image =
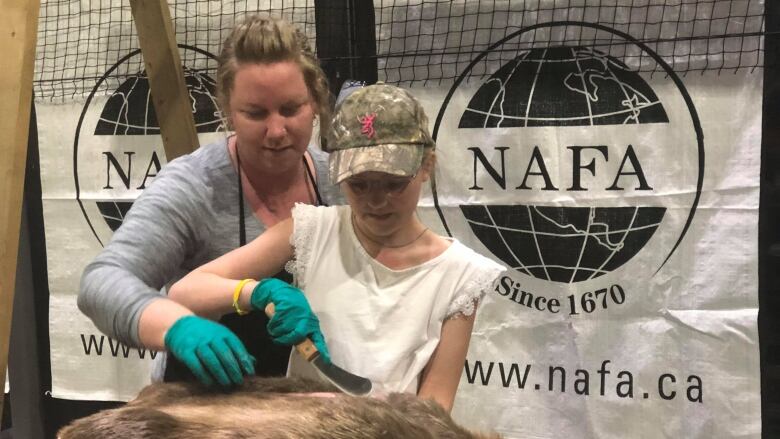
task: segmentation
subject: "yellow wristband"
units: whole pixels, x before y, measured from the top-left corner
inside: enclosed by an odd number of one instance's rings
[[[238,315],[245,315],[250,312],[241,309],[238,302],[243,288],[247,283],[252,281],[255,279],[242,279],[237,285],[233,293],[233,300],[232,304],[234,308]]]

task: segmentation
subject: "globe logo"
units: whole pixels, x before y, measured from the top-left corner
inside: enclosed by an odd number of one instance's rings
[[[470,102],[460,121],[459,128],[608,125],[617,124],[667,123],[668,119],[661,103],[644,79],[617,59],[594,49],[583,47],[553,47],[545,49],[530,49],[506,64],[490,77],[479,89]]]
[[[145,71],[127,76],[107,98],[96,97],[95,92],[106,78],[117,68],[129,65],[134,57],[140,56],[140,51],[134,51],[114,65],[95,86],[82,112],[74,144],[74,174],[78,202],[88,224],[98,241],[103,245],[122,223],[134,200],[151,181],[164,164],[165,156],[155,109],[151,99],[149,82]],[[201,140],[224,135],[224,125],[217,105],[214,80],[202,71],[184,67],[184,77],[191,104],[197,132]],[[190,50],[213,59],[213,55],[198,49],[187,46],[179,46],[184,51]]]
[[[663,218],[665,209],[649,207],[604,208],[525,206],[521,205],[503,206],[465,206],[460,206],[475,236],[489,247],[490,251],[505,264],[524,274],[551,281],[570,283],[596,278],[617,268],[632,258],[652,236]]]
[[[655,269],[660,269],[677,248],[692,220],[701,189],[703,146],[697,134],[698,120],[679,83],[659,78],[661,97],[647,80],[616,57],[592,47],[556,46],[523,50],[476,86],[464,80],[472,67],[482,58],[530,30],[556,32],[579,27],[613,39],[618,35],[630,44],[630,37],[602,26],[585,23],[562,22],[537,25],[509,36],[478,56],[454,83],[438,114],[433,132],[440,161],[454,168],[436,175],[432,200],[449,234],[469,242],[472,237],[500,262],[522,274],[547,282],[570,284],[597,279],[625,265],[651,243],[658,232],[668,237],[654,243]],[[669,157],[679,157],[684,161],[676,171],[665,164]],[[655,54],[644,54],[662,62]],[[632,49],[650,50],[640,45]],[[677,214],[668,217],[669,208]]]

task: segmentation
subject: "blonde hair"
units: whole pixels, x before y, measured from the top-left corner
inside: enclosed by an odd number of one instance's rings
[[[319,117],[321,134],[328,132],[331,118],[331,98],[327,79],[318,62],[304,33],[297,27],[282,19],[262,14],[249,15],[242,21],[237,23],[225,41],[218,59],[217,81],[217,98],[224,115],[228,113],[230,96],[233,89],[236,72],[242,64],[253,63],[270,63],[290,61],[296,64],[301,70],[307,88],[314,101],[315,110]]]

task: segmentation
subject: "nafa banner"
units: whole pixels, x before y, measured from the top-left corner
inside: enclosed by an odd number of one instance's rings
[[[455,419],[475,428],[494,429],[512,438],[760,438],[760,383],[757,323],[757,238],[762,76],[748,71],[718,75],[714,73],[680,76],[644,45],[618,33],[614,35],[656,61],[664,74],[641,74],[609,54],[592,47],[550,45],[522,51],[482,80],[469,79],[468,68],[450,85],[412,89],[425,102],[437,146],[437,173],[423,215],[428,222],[509,268],[481,306],[454,409]],[[501,41],[477,57],[471,65],[503,47]],[[507,44],[524,35],[522,30],[502,41]]]

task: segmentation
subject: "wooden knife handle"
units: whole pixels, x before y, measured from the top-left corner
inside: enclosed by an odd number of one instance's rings
[[[309,338],[305,338],[304,340],[299,343],[295,345],[296,350],[308,361],[312,361],[319,352],[313,342]],[[265,313],[269,318],[273,317],[275,311],[275,307],[273,303],[269,303],[265,308]]]

